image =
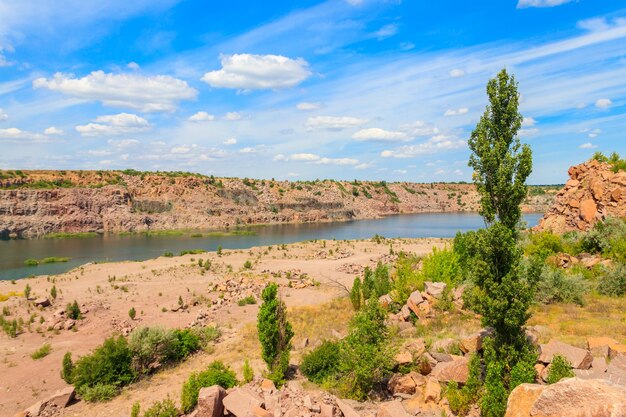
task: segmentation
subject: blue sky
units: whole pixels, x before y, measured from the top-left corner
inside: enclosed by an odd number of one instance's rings
[[[522,95],[521,110],[526,119],[520,137],[533,148],[535,165],[530,183],[563,183],[568,166],[585,160],[595,151],[626,153],[626,4],[616,0],[461,0],[430,2],[417,0],[231,1],[223,3],[197,0],[108,0],[0,0],[0,169],[100,169],[183,170],[223,176],[288,179],[323,178],[429,182],[471,180],[466,140],[486,106],[485,83],[503,66],[516,75]]]

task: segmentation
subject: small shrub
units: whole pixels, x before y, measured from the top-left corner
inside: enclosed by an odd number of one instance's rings
[[[238,305],[241,306],[256,304],[256,299],[251,295],[238,300]]]
[[[130,307],[132,308],[128,311],[129,318],[132,320],[134,320],[136,316],[136,311],[134,307]]]
[[[29,258],[24,261],[24,265],[27,266],[35,266],[39,265],[39,261],[35,259]]]
[[[173,360],[183,360],[192,353],[193,353],[200,349],[200,338],[194,330],[190,329],[177,329],[172,332],[174,337],[173,356]]]
[[[246,260],[244,264],[243,265],[244,269],[252,269],[252,265],[253,266],[251,261],[250,260]]]
[[[339,343],[325,340],[322,344],[310,352],[304,355],[300,364],[300,371],[310,380],[319,384],[323,383],[327,379],[335,376],[339,372],[340,348]]]
[[[146,374],[167,362],[176,355],[175,350],[176,338],[172,332],[159,327],[143,327],[133,331],[130,336],[128,345],[132,355],[132,365],[135,372],[142,374]]]
[[[130,417],[139,417],[140,415],[140,403],[138,402],[136,402],[132,405]]]
[[[626,265],[621,263],[606,271],[606,273],[600,279],[598,283],[598,291],[600,294],[618,297],[620,297],[626,294]]]
[[[248,383],[252,381],[254,377],[254,372],[252,368],[249,363],[249,360],[246,358],[244,362],[243,369],[243,379],[245,383]]]
[[[66,314],[68,318],[72,319],[77,320],[81,318],[81,311],[78,304],[76,300],[75,299],[73,303],[69,303],[66,308]]]
[[[452,287],[456,286],[462,279],[462,273],[458,255],[452,250],[447,248],[441,249],[433,248],[433,252],[424,259],[423,262],[422,272],[425,281],[439,282],[443,282]]]
[[[360,310],[361,304],[361,291],[362,293],[361,285],[361,281],[359,277],[356,277],[353,284],[350,294],[350,296],[351,302],[355,311],[356,311]]]
[[[42,358],[48,355],[51,351],[51,345],[47,343],[41,346],[41,347],[31,354],[31,358],[34,360],[37,360]]]
[[[559,381],[564,378],[574,377],[575,375],[572,370],[572,366],[567,359],[560,355],[555,355],[552,360],[550,367],[548,371],[547,382],[549,384],[553,384]]]
[[[53,300],[57,298],[57,290],[56,286],[53,286],[50,291],[50,295]]]
[[[157,401],[152,404],[144,413],[144,417],[178,417],[179,413],[174,403],[171,399],[168,398],[162,401]]]
[[[30,285],[28,284],[26,284],[26,286],[23,292],[26,299],[30,299],[31,291],[32,291]]]
[[[110,400],[115,397],[118,393],[118,387],[113,384],[97,384],[93,386],[84,386],[78,391],[82,399],[89,402],[101,402]]]
[[[213,385],[219,385],[226,389],[230,388],[238,384],[235,373],[230,368],[225,366],[222,362],[216,361],[209,365],[207,370],[197,373],[192,373],[189,377],[187,381],[183,384],[181,396],[181,411],[184,413],[190,413],[196,406],[200,389],[204,387],[209,387]]]
[[[541,303],[549,304],[557,302],[568,303],[574,303],[579,305],[583,305],[584,301],[583,297],[588,289],[587,283],[582,275],[578,274],[567,275],[562,269],[556,269],[546,265],[543,269],[537,285],[537,290],[536,297]]]
[[[531,233],[528,236],[530,241],[525,248],[525,253],[530,256],[539,256],[545,259],[549,256],[563,251],[564,249],[560,236],[554,234],[550,232],[544,231],[545,232]]]
[[[217,255],[220,256],[222,255],[222,249],[223,249],[221,245],[218,245],[217,250]]]
[[[66,383],[71,384],[73,383],[72,375],[74,367],[72,360],[71,352],[66,352],[63,358],[62,362],[61,377]]]
[[[166,257],[172,257],[175,255],[172,253],[173,252],[167,251],[163,253],[163,256]]]

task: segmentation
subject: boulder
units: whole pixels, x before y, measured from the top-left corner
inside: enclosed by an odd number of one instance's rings
[[[45,403],[42,401],[38,401],[38,402],[32,405],[24,411],[25,415],[29,417],[36,417],[40,416],[40,415],[45,408]]]
[[[461,340],[459,346],[462,352],[467,353],[476,352],[482,350],[482,344],[484,339],[493,333],[493,331],[489,329],[483,329],[478,332],[473,334],[468,337]]]
[[[614,345],[618,345],[618,342],[616,340],[609,337],[587,337],[587,349],[591,352],[593,356],[609,357],[609,346]]]
[[[449,353],[458,347],[458,343],[455,339],[449,338],[441,339],[434,342],[431,347],[431,352],[442,352]]]
[[[75,390],[73,386],[69,386],[61,390],[58,390],[45,401],[46,404],[52,404],[59,408],[64,408],[71,404],[71,403],[75,398]]]
[[[468,364],[469,360],[467,357],[453,357],[453,360],[449,362],[439,362],[431,372],[431,376],[442,382],[449,382],[454,381],[460,384],[465,384],[467,380],[469,372]]]
[[[424,401],[429,402],[438,403],[441,398],[441,386],[438,381],[434,378],[428,378],[424,388]]]
[[[542,385],[530,384],[521,384],[513,390],[509,396],[507,403],[507,407],[505,417],[530,417],[530,411],[537,399],[546,387]]]
[[[261,407],[264,402],[257,394],[257,393],[246,387],[240,387],[232,390],[223,400],[223,407],[236,417],[246,417],[256,407]]]
[[[273,381],[270,380],[265,378],[261,383],[261,387],[264,391],[265,390],[272,392],[276,391],[276,387]]]
[[[338,407],[343,414],[344,417],[361,417],[359,413],[347,403],[347,401],[339,399],[337,399],[336,402]]]
[[[424,353],[417,362],[418,366],[418,371],[423,375],[427,375],[431,373],[432,369],[436,366],[437,362],[429,353]]]
[[[379,297],[379,302],[383,308],[387,308],[392,302],[392,299],[390,295],[388,294],[386,294]]]
[[[38,298],[32,303],[36,306],[39,307],[43,307],[43,308],[47,307],[51,305],[51,303],[49,299],[45,297],[40,297],[42,298]]]
[[[334,417],[334,415],[335,407],[331,404],[322,403],[321,405],[320,403],[320,417]]]
[[[447,287],[446,283],[440,282],[428,282],[428,281],[424,283],[426,293],[430,295],[435,298],[439,298],[443,293]]]
[[[399,365],[407,365],[412,363],[413,361],[413,355],[407,350],[400,350],[394,357],[394,361]]]
[[[411,395],[415,393],[416,389],[416,383],[414,379],[409,375],[401,375],[397,374],[392,376],[387,385],[388,390],[394,395],[401,394],[407,394]]]
[[[227,394],[226,390],[220,386],[215,385],[210,387],[201,388],[199,392],[197,410],[197,417],[221,417],[224,413],[223,401]]]
[[[597,212],[597,205],[593,199],[586,199],[581,201],[580,208],[580,215],[581,219],[588,223],[593,221]]]
[[[254,406],[251,412],[248,416],[251,414],[251,416],[256,417],[273,417],[273,414],[259,406]]]
[[[424,302],[424,299],[419,291],[413,291],[415,292],[411,293],[408,299],[406,304],[411,311],[416,315],[420,315],[420,311],[418,307],[420,304]]]
[[[553,339],[549,341],[549,343],[540,345],[540,352],[539,361],[546,364],[552,362],[554,355],[560,355],[567,359],[571,363],[573,368],[578,369],[588,369],[591,365],[593,358],[590,352],[587,350],[575,347]]]
[[[408,414],[400,401],[390,401],[388,402],[384,402],[380,404],[378,410],[377,417],[409,417],[409,414]]]
[[[626,358],[626,345],[622,344],[611,344],[613,345],[609,345],[609,351],[608,356],[610,359],[614,359],[618,357],[619,356]]]

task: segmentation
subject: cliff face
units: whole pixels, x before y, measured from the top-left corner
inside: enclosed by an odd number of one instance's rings
[[[585,163],[571,167],[568,171],[570,178],[563,189],[558,192],[555,203],[548,211],[538,226],[542,230],[550,230],[556,233],[562,233],[575,230],[584,231],[592,227],[594,223],[607,217],[626,217],[626,172],[613,172],[609,164],[599,162],[594,159]]]
[[[196,229],[208,229],[250,224],[296,222],[313,222],[372,218],[402,213],[477,211],[479,207],[479,198],[472,184],[429,184],[320,181],[308,182],[297,182],[204,177],[199,175],[137,174],[66,171],[27,171],[10,178],[0,176],[0,237],[35,237],[55,232],[116,232],[191,228]],[[530,197],[524,211],[542,211],[552,202],[552,195]],[[53,186],[62,188],[38,189],[42,186]]]

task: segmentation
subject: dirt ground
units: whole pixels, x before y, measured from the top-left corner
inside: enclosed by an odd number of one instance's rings
[[[144,408],[154,401],[169,396],[178,402],[182,384],[192,372],[201,370],[214,360],[219,359],[232,366],[240,376],[244,359],[249,359],[257,375],[263,370],[256,338],[255,324],[258,305],[239,306],[232,296],[220,305],[211,307],[224,291],[218,286],[229,280],[240,280],[252,288],[259,288],[269,281],[277,281],[289,311],[298,321],[294,340],[295,354],[303,346],[305,335],[310,339],[326,337],[325,331],[343,332],[352,310],[346,302],[336,300],[352,282],[363,266],[375,266],[378,261],[388,259],[391,245],[396,253],[402,251],[423,255],[446,244],[445,239],[395,239],[377,243],[370,240],[352,241],[318,241],[279,246],[226,251],[220,256],[216,252],[132,262],[89,264],[57,276],[44,276],[12,282],[0,281],[0,295],[15,291],[22,292],[27,283],[32,289],[31,302],[22,297],[12,297],[0,304],[11,312],[5,319],[21,318],[25,321],[24,332],[14,339],[0,333],[0,416],[11,416],[66,386],[60,375],[62,356],[69,351],[75,359],[89,352],[109,336],[143,326],[186,327],[204,312],[207,324],[216,324],[222,331],[222,336],[209,351],[196,354],[184,362],[159,372],[123,390],[121,395],[107,403],[91,404],[80,402],[66,409],[64,416],[129,416],[131,405],[138,400]],[[71,330],[48,330],[55,322],[54,314],[76,299],[84,312],[84,318]],[[53,284],[59,293],[51,306],[43,308],[34,307],[32,299],[49,296]],[[45,343],[52,345],[50,354],[36,361],[30,355]],[[209,271],[198,266],[198,259],[212,261]],[[178,305],[179,297],[188,306],[185,310],[170,311]],[[132,321],[127,314],[133,306],[138,315]],[[243,267],[246,261],[252,261],[252,269]],[[326,325],[317,327],[316,317]],[[237,297],[247,295],[244,289]]]

